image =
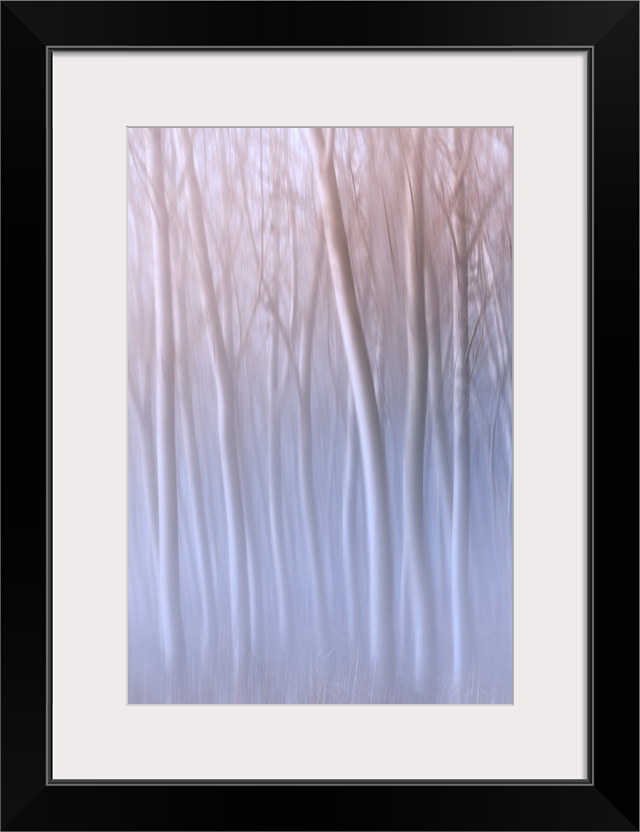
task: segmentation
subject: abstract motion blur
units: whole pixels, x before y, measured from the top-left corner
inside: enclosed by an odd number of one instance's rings
[[[504,128],[334,129],[134,128],[128,132],[128,690],[129,703],[510,703],[512,687],[512,132]]]

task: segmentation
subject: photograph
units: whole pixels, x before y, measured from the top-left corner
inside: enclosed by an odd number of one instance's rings
[[[127,683],[129,704],[397,704],[513,704],[513,134],[511,127],[183,127],[143,126],[127,128]]]

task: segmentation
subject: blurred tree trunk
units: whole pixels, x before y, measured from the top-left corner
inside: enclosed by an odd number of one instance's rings
[[[314,273],[303,323],[300,350],[300,381],[298,447],[299,475],[301,490],[305,539],[311,562],[312,591],[315,623],[318,630],[321,649],[326,652],[330,649],[329,625],[326,586],[321,551],[313,473],[312,454],[311,385],[311,366],[312,348],[323,247],[319,247],[319,252],[314,259]]]
[[[198,589],[202,610],[202,632],[204,645],[210,649],[215,644],[216,628],[216,609],[215,605],[212,563],[213,559],[213,548],[206,528],[205,501],[203,491],[203,480],[195,422],[191,375],[189,364],[189,352],[185,347],[188,340],[188,332],[184,290],[177,295],[177,314],[178,343],[183,346],[179,376],[179,392],[180,411],[184,449],[184,463],[188,488],[188,514],[193,520],[192,525],[196,555],[195,559],[198,578]]]
[[[235,394],[229,359],[225,345],[207,244],[201,193],[194,163],[192,142],[187,129],[181,129],[181,134],[185,168],[185,181],[189,210],[189,220],[202,300],[208,323],[209,344],[216,381],[218,424],[218,435],[226,513],[229,554],[232,630],[237,658],[245,647],[250,648],[250,619],[247,554],[243,502],[237,442]]]
[[[435,457],[437,490],[440,509],[438,513],[442,526],[441,533],[445,534],[442,542],[438,568],[442,576],[448,567],[448,559],[442,556],[451,549],[452,497],[452,471],[451,450],[445,422],[445,410],[443,387],[445,374],[443,366],[441,318],[440,311],[440,294],[436,267],[431,257],[427,253],[426,280],[426,307],[428,354],[428,417],[431,427],[431,439]]]
[[[342,527],[342,547],[346,570],[347,623],[349,638],[352,643],[359,644],[361,635],[360,585],[363,581],[362,573],[367,564],[358,561],[358,553],[362,547],[358,546],[356,515],[357,509],[357,479],[359,455],[359,442],[353,397],[349,390],[348,401],[346,447],[343,494]]]
[[[156,354],[158,365],[156,369],[157,467],[159,575],[159,608],[166,666],[170,672],[185,659],[185,640],[180,603],[180,585],[175,420],[175,371],[174,338],[168,215],[164,190],[163,167],[162,132],[158,129],[150,129],[146,135],[147,157],[152,199],[152,247],[155,276],[154,285],[155,292]]]
[[[453,196],[453,218],[455,267],[453,297],[454,376],[453,397],[454,470],[453,479],[452,561],[453,670],[454,681],[459,690],[469,680],[472,650],[471,612],[468,581],[469,563],[470,444],[469,439],[469,394],[470,374],[469,370],[468,283],[469,266],[467,236],[469,206],[466,193],[464,171],[470,150],[463,145],[463,130],[456,130],[454,156],[456,163],[456,179]],[[472,136],[468,135],[465,141],[472,142]]]
[[[386,676],[391,676],[395,668],[395,653],[392,606],[393,592],[393,575],[385,455],[375,393],[374,383],[356,298],[355,288],[335,172],[333,156],[333,133],[329,132],[329,144],[325,143],[322,128],[310,129],[310,136],[320,194],[329,259],[338,316],[354,398],[363,464],[370,564],[370,606],[369,610],[371,659],[375,670]]]
[[[149,531],[154,558],[158,556],[158,498],[157,465],[156,453],[157,445],[152,414],[151,399],[155,391],[150,389],[148,400],[144,390],[140,395],[130,375],[128,390],[129,411],[133,416],[138,432],[137,446],[140,452],[141,476]],[[144,370],[151,380],[153,355],[145,356]]]
[[[402,521],[403,525],[402,602],[410,622],[408,637],[413,645],[414,679],[434,684],[436,669],[434,594],[428,570],[423,518],[425,426],[427,403],[428,360],[425,309],[425,285],[423,252],[424,240],[423,196],[421,155],[418,143],[421,131],[414,130],[409,138],[406,157],[404,221],[405,235],[405,303],[408,355],[408,380],[403,460]]]
[[[274,563],[276,582],[279,629],[279,638],[282,645],[286,645],[292,637],[291,596],[291,577],[284,536],[282,499],[283,489],[280,426],[280,414],[281,404],[278,387],[279,339],[279,275],[273,278],[269,301],[271,308],[268,369],[269,384],[268,391],[268,453],[269,505],[271,547]]]

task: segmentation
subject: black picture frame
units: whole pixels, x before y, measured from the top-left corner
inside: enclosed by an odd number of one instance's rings
[[[638,821],[638,386],[638,2],[496,2],[335,4],[162,2],[2,2],[2,281],[4,338],[2,435],[4,456],[2,550],[2,829],[437,829],[638,830]],[[590,77],[588,314],[589,676],[588,778],[584,781],[287,782],[62,782],[50,780],[50,731],[51,369],[50,65],[52,49],[283,48],[587,50]],[[241,789],[253,789],[250,801]]]

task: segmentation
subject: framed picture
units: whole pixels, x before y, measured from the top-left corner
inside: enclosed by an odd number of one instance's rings
[[[185,3],[10,3],[2,3],[4,299],[13,319],[38,321],[35,333],[12,333],[4,381],[14,388],[5,409],[5,548],[3,560],[2,829],[225,828],[638,829],[637,500],[617,473],[639,424],[628,378],[637,378],[638,229],[638,3],[475,3],[375,4],[366,13],[347,4],[336,18],[320,6],[255,5],[233,26],[234,7]],[[405,540],[412,523],[405,506],[408,415],[383,388],[404,377],[412,340],[393,353],[393,325],[421,308],[408,289],[413,252],[428,252],[432,269],[460,285],[465,235],[470,235],[466,354],[475,365],[475,406],[506,414],[470,436],[503,471],[495,480],[473,460],[470,538],[485,559],[470,567],[477,589],[462,603],[456,589],[456,553],[430,576],[443,590],[435,602],[438,670],[415,632],[426,607],[410,554],[384,572],[380,539]],[[191,523],[176,522],[173,532],[197,551],[199,529],[217,551],[233,550],[231,484],[218,409],[217,434],[198,427],[224,397],[220,355],[228,350],[234,342],[238,411],[232,420],[253,460],[242,486],[249,569],[244,600],[237,558],[219,558],[227,592],[204,580],[196,559],[181,568],[181,595],[172,596],[171,561],[146,559],[149,488],[187,492]],[[354,525],[366,570],[349,572],[339,519],[349,492],[341,483],[352,450],[375,461],[376,436],[366,426],[367,378],[386,446],[391,511],[385,528],[375,494],[382,477],[364,463]],[[314,284],[292,279],[296,266],[325,276],[307,368],[315,398],[315,472],[304,475],[302,445],[278,453],[290,485],[274,489],[272,394],[279,400],[280,433],[303,436],[304,340]],[[198,304],[208,256],[215,248],[233,275],[255,259],[256,282],[229,284],[219,333]],[[185,388],[193,410],[175,407],[163,372],[146,365],[148,332],[162,353],[164,320],[189,361],[171,360],[176,391],[190,371],[202,384]],[[161,437],[163,401],[180,424],[165,458],[178,460],[179,473],[162,478],[161,450],[144,477],[145,430]],[[341,345],[358,341],[339,300],[350,285],[358,300],[368,375]],[[184,292],[166,283],[175,310],[165,319],[157,275],[164,250],[167,275],[178,262],[192,281]],[[456,355],[461,295],[453,291],[441,342]],[[280,571],[272,512],[280,515],[297,566]],[[375,271],[400,272],[401,290],[375,306]],[[343,260],[331,208],[350,194],[343,224],[351,254]],[[185,631],[191,645],[202,637],[200,659],[173,673]],[[501,353],[513,376],[502,398],[488,396]],[[440,478],[430,473],[417,491],[421,507],[444,494]],[[214,509],[199,528],[193,489],[196,478]],[[454,368],[440,386],[457,403],[463,385]],[[448,415],[454,464],[460,417],[454,405]],[[464,616],[482,636],[465,652]],[[332,556],[314,572],[313,539]],[[429,245],[418,246],[410,229],[429,228]],[[255,379],[240,367],[245,350],[254,356]],[[428,182],[433,195],[416,202],[417,182]],[[256,800],[239,802],[239,789],[258,789]],[[281,16],[295,22],[284,44]],[[422,528],[443,516],[425,509]],[[312,521],[315,502],[329,530]],[[220,644],[252,646],[222,655]],[[354,442],[348,440],[350,388]],[[408,222],[418,209],[429,222]],[[145,621],[162,622],[148,636]]]

